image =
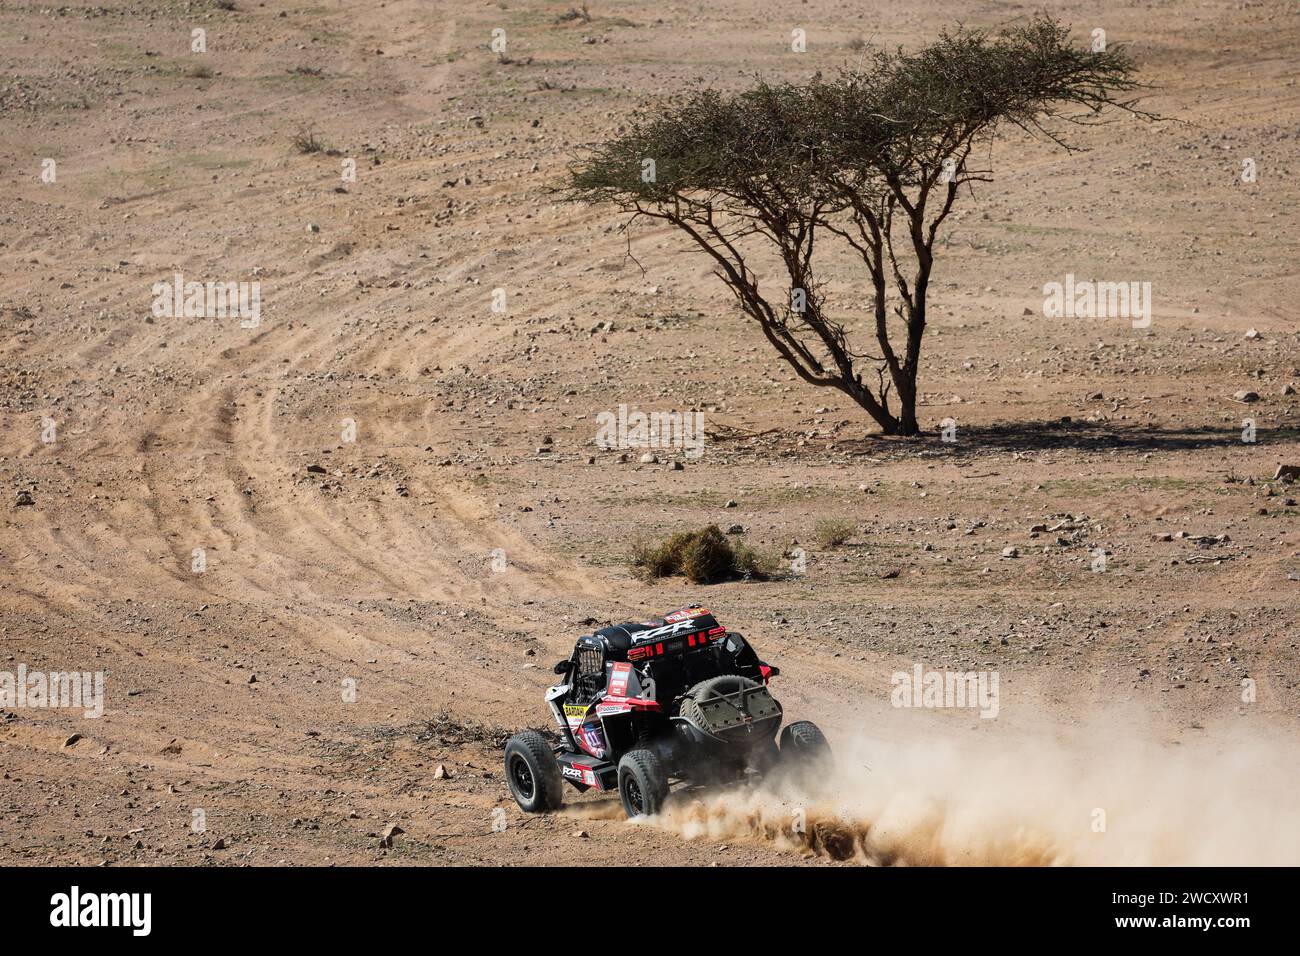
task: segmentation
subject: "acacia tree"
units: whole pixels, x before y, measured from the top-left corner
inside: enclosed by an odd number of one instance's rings
[[[1101,122],[1106,106],[1140,114],[1129,96],[1139,87],[1125,49],[1081,50],[1070,44],[1067,29],[1047,16],[994,33],[958,28],[916,52],[881,52],[835,79],[802,84],[763,84],[737,95],[702,90],[657,110],[636,112],[616,136],[596,146],[572,168],[564,192],[575,201],[611,203],[628,215],[624,228],[643,218],[668,222],[716,261],[716,273],[773,347],[806,383],[839,389],[866,411],[887,434],[916,435],[917,378],[936,238],[962,187],[989,179],[989,171],[973,167],[971,157],[1009,124],[1073,150],[1060,131],[1065,125]],[[814,267],[814,253],[830,242],[842,243],[863,261],[870,283],[875,347],[860,351],[844,324],[831,313]],[[786,274],[776,297],[764,289],[752,262],[774,252]]]

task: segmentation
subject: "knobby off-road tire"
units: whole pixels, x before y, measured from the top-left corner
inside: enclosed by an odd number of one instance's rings
[[[818,727],[810,721],[799,721],[788,725],[782,730],[779,740],[779,750],[783,763],[800,768],[808,768],[830,760],[831,752],[828,742]]]
[[[558,810],[562,803],[562,779],[558,763],[550,745],[542,734],[530,729],[514,736],[507,743],[505,750],[505,770],[510,791],[524,812],[536,813]]]
[[[652,816],[660,812],[668,793],[668,778],[658,757],[650,750],[631,750],[620,761],[618,771],[618,783],[621,802],[628,817]]]

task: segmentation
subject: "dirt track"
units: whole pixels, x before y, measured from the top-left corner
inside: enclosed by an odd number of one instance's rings
[[[1132,47],[1154,91],[1146,106],[1181,122],[1100,126],[1074,155],[1013,136],[993,152],[997,181],[960,207],[935,273],[921,441],[882,440],[856,407],[798,382],[748,327],[706,265],[666,231],[635,230],[628,249],[611,211],[556,204],[549,192],[579,147],[614,129],[621,114],[685,82],[741,87],[753,73],[802,78],[853,60],[852,39],[915,45],[956,20],[991,26],[1038,9],[1016,3],[803,4],[794,23],[751,0],[706,4],[591,3],[592,22],[556,20],[571,4],[349,3],[106,3],[8,3],[0,13],[0,152],[6,185],[0,201],[0,403],[0,669],[106,671],[103,718],[30,708],[1,714],[0,863],[786,863],[824,860],[743,831],[721,839],[621,822],[608,800],[577,798],[563,817],[525,820],[510,801],[498,764],[502,734],[547,720],[541,699],[551,664],[594,621],[637,619],[699,599],[783,668],[778,697],[844,741],[901,739],[916,748],[1104,723],[1092,736],[1214,750],[1217,740],[1266,739],[1284,764],[1298,738],[1299,487],[1270,481],[1280,462],[1299,463],[1300,359],[1300,61],[1300,10],[1281,2],[1052,3],[1083,41],[1095,25]],[[806,575],[765,584],[640,584],[625,568],[632,540],[711,522],[742,525],[756,547],[809,551]],[[703,410],[709,429],[744,433],[710,442],[702,458],[644,464],[595,448],[596,415],[619,406]],[[1004,720],[893,710],[889,675],[913,666],[1001,672]],[[1113,319],[1045,320],[1042,286],[1069,273],[1152,282],[1156,317],[1148,330]],[[179,272],[196,281],[261,281],[262,321],[151,316],[152,285]],[[818,550],[812,528],[828,516],[859,526],[847,546]],[[850,320],[866,318],[847,267],[828,286]],[[1300,862],[1294,820],[1274,821],[1276,861]],[[326,150],[303,155],[290,139],[310,129]],[[509,63],[486,48],[495,27],[507,30]],[[808,53],[789,53],[789,29],[808,29]],[[208,53],[189,53],[191,28],[206,28]],[[958,421],[956,445],[938,440],[943,417]],[[1258,442],[1241,442],[1242,418],[1256,419]],[[387,824],[403,828],[390,850],[377,845]],[[42,159],[56,159],[57,182],[41,182]],[[493,289],[507,290],[507,312],[491,311]],[[1259,181],[1238,178],[1249,156]]]

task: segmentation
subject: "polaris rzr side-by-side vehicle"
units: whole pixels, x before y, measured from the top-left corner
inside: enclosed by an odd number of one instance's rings
[[[779,669],[762,662],[740,634],[728,633],[707,609],[692,606],[652,621],[609,626],[577,639],[572,655],[554,666],[562,681],[547,690],[546,699],[560,728],[561,742],[556,747],[534,729],[513,736],[505,747],[505,769],[510,791],[524,812],[547,812],[561,806],[563,779],[580,790],[617,790],[628,817],[653,815],[660,810],[673,780],[695,785],[725,783],[778,771],[804,773],[829,756],[829,746],[817,726],[805,720],[789,724],[778,735],[784,712],[766,685]]]

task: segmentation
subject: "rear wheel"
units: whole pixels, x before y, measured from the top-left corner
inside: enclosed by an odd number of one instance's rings
[[[513,736],[507,743],[505,750],[505,767],[508,784],[512,794],[519,805],[525,812],[535,813],[552,811],[559,808],[562,802],[562,781],[559,766],[550,745],[542,734],[529,730]]]
[[[818,727],[810,721],[798,721],[786,726],[781,733],[779,740],[779,750],[783,763],[805,768],[828,760],[831,754],[828,742]]]
[[[652,816],[660,812],[668,792],[668,780],[659,758],[650,750],[632,750],[623,756],[618,767],[618,784],[621,801],[628,817]]]

